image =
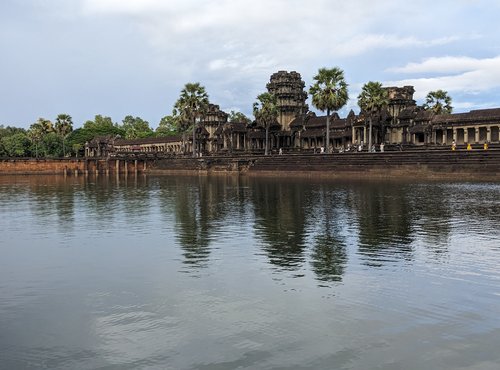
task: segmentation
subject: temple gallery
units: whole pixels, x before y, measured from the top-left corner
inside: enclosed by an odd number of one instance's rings
[[[279,71],[273,74],[266,86],[268,92],[275,96],[278,113],[276,121],[268,126],[268,148],[274,153],[293,152],[318,152],[328,146],[333,151],[343,151],[353,148],[370,151],[367,144],[371,141],[377,149],[380,145],[395,146],[427,146],[432,147],[469,144],[479,146],[491,143],[499,143],[500,108],[476,110],[464,113],[436,114],[417,105],[413,97],[415,91],[413,86],[393,87],[383,87],[387,92],[388,104],[375,115],[361,111],[358,115],[352,109],[343,119],[336,113],[330,116],[329,135],[327,133],[327,117],[317,115],[310,110],[306,102],[308,96],[301,75],[296,72]],[[264,153],[266,137],[266,126],[257,122],[230,122],[227,115],[217,104],[209,104],[207,110],[196,124],[194,138],[192,134],[127,140],[117,137],[98,137],[87,143],[85,149],[87,157],[101,157],[116,153],[161,153],[165,155],[182,155],[194,152],[201,156],[245,153],[254,154]],[[329,146],[325,141],[329,136]]]

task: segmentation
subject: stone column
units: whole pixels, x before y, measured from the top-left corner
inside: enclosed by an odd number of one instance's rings
[[[119,174],[119,166],[120,168],[119,163],[120,162],[119,159],[116,159],[115,162],[115,168],[116,174]]]
[[[477,126],[475,129],[475,143],[479,143],[479,129]]]
[[[464,130],[464,143],[469,143],[468,136],[468,127],[465,127]]]
[[[457,129],[455,128],[453,128],[453,139],[456,143],[457,141]]]
[[[446,127],[443,131],[442,138],[442,144],[447,144],[447,131]]]
[[[363,127],[363,144],[366,144],[367,142],[367,132],[366,127]]]
[[[488,126],[487,129],[486,140],[489,144],[491,141],[491,126]]]
[[[137,168],[138,164],[138,160],[136,159],[134,162],[134,172],[136,176],[138,172],[138,166]]]

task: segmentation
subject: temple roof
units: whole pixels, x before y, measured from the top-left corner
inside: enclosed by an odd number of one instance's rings
[[[175,142],[179,142],[182,140],[180,136],[168,136],[164,137],[150,137],[146,138],[128,139],[118,139],[114,142],[115,146],[134,145],[155,144],[159,144]]]
[[[432,122],[437,124],[456,123],[467,122],[488,121],[493,120],[500,121],[500,108],[493,108],[490,109],[473,110],[469,112],[463,113],[445,114],[437,115],[433,118]]]

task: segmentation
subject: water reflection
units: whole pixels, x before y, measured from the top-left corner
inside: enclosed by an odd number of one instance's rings
[[[303,183],[288,183],[271,179],[252,179],[251,183],[252,191],[252,196],[251,200],[255,214],[254,226],[256,235],[263,241],[262,249],[269,259],[270,263],[277,267],[287,270],[298,270],[303,264],[305,260],[304,252],[306,247],[306,225],[308,221],[308,212],[310,205],[306,203],[307,194]]]
[[[311,198],[313,199],[312,208],[316,211],[311,214],[311,224],[314,228],[312,239],[311,266],[318,280],[324,282],[337,282],[341,281],[348,259],[346,242],[344,233],[345,231],[348,211],[347,202],[347,192],[339,187],[334,191],[329,191],[322,185],[317,192],[315,192]]]
[[[269,368],[389,368],[409,363],[413,369],[426,357],[431,368],[438,362],[447,370],[466,364],[469,368],[492,367],[500,360],[493,348],[498,343],[499,269],[500,250],[496,233],[500,219],[500,184],[382,183],[268,179],[239,177],[55,176],[0,177],[0,254],[0,359],[6,368],[174,368],[178,369],[236,367]],[[462,348],[450,352],[445,348]]]
[[[401,258],[411,262],[413,252],[412,243],[414,237],[413,230],[414,221],[417,219],[410,201],[413,194],[411,185],[401,184],[371,184],[371,186],[358,186],[353,194],[353,201],[352,205],[355,219],[358,226],[359,240],[359,254],[363,256],[367,265],[375,267],[379,267],[385,263]]]

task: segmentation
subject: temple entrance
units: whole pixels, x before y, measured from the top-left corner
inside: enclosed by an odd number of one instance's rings
[[[499,140],[499,128],[498,126],[494,126],[492,127],[491,128],[491,142],[498,142]]]
[[[448,145],[452,143],[453,139],[453,130],[451,129],[447,129],[446,132],[446,143],[444,144],[448,144]]]
[[[435,131],[435,143],[438,144],[444,144],[443,139],[443,130],[439,129]]]
[[[461,145],[464,144],[464,129],[457,129],[457,134],[456,143]]]
[[[416,133],[415,136],[415,144],[419,145],[423,145],[425,142],[425,137],[424,133]]]
[[[474,143],[475,141],[475,128],[467,128],[468,138],[468,143]]]
[[[487,128],[485,127],[480,127],[479,130],[479,142],[482,143],[486,142],[487,138]]]

